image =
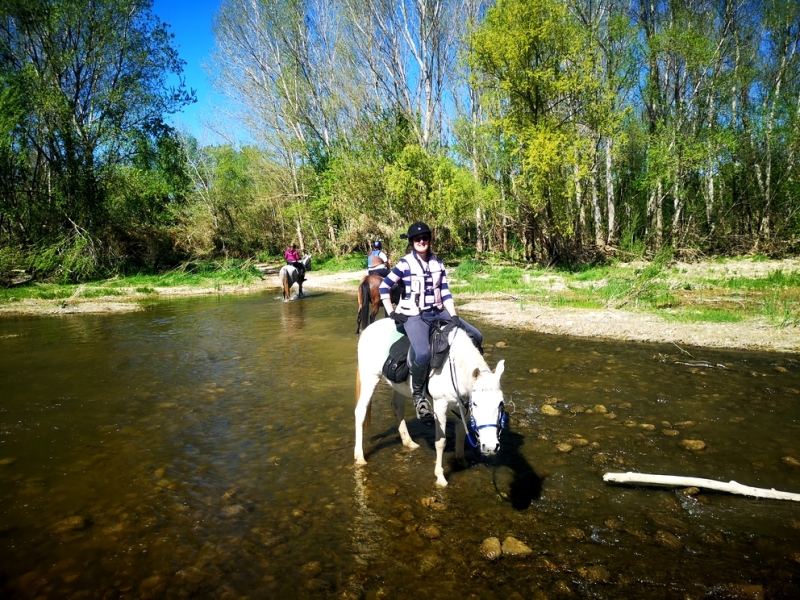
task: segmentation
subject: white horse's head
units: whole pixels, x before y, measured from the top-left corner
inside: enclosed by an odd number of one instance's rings
[[[504,397],[500,385],[500,378],[504,370],[504,360],[500,360],[497,365],[495,371],[475,369],[472,374],[473,382],[470,400],[471,411],[470,416],[470,425],[476,437],[476,443],[482,454],[486,456],[491,456],[498,452],[500,446],[499,439],[500,433],[505,423]]]

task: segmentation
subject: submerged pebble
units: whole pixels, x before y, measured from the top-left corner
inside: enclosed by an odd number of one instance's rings
[[[706,448],[706,444],[703,440],[691,439],[685,439],[681,441],[681,446],[686,449],[692,451],[700,451]]]
[[[660,545],[664,547],[669,549],[673,549],[677,550],[682,548],[682,543],[676,535],[662,530],[658,530],[655,535],[655,541]]]
[[[578,573],[582,578],[591,582],[608,582],[610,579],[610,573],[604,567],[597,565],[593,565],[591,566],[583,566],[578,568]]]
[[[794,467],[800,467],[800,460],[797,459],[791,456],[785,456],[780,460],[789,466]]]
[[[550,416],[558,416],[562,414],[561,411],[548,404],[544,404],[540,410],[542,414]]]
[[[68,517],[58,522],[53,526],[53,530],[57,533],[64,533],[66,532],[83,530],[89,526],[89,520],[85,517],[76,515],[74,516]]]
[[[562,453],[568,453],[572,451],[573,450],[573,446],[571,444],[567,443],[559,443],[556,447],[557,450]]]

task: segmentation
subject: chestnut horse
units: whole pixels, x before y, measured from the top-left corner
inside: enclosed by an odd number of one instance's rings
[[[379,287],[383,279],[380,275],[372,274],[364,277],[360,283],[358,289],[358,297],[357,328],[355,333],[359,335],[362,324],[366,328],[369,324],[373,323],[382,304],[380,297]],[[393,305],[397,304],[405,292],[405,286],[401,279],[390,291],[390,298]],[[370,306],[373,308],[370,314]]]

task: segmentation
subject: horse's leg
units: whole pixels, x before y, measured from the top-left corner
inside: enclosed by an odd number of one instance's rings
[[[364,423],[374,390],[380,380],[380,374],[371,374],[364,377],[362,382],[361,369],[359,368],[357,375],[356,387],[357,401],[355,409],[355,439],[354,458],[357,465],[361,466],[366,465],[363,449],[363,433]]]
[[[434,400],[435,432],[436,464],[434,471],[437,479],[436,484],[442,487],[448,486],[448,483],[444,476],[443,461],[443,457],[446,441],[446,428],[447,410],[448,404],[446,400]]]
[[[405,403],[406,399],[403,395],[396,391],[393,392],[392,404],[398,424],[398,429],[403,445],[407,448],[412,450],[419,448],[419,445],[413,441],[408,431],[404,415],[405,413]]]
[[[361,285],[359,285],[357,293],[358,302],[357,319],[357,323],[356,334],[360,334],[361,322],[361,313],[363,305],[364,300]]]
[[[298,294],[298,298],[299,297],[303,296],[303,280],[301,279],[299,279],[299,273],[298,275],[298,279],[297,281],[299,290]]]

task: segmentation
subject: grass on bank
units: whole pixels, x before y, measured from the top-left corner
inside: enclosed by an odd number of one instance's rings
[[[228,260],[216,262],[193,262],[185,263],[174,269],[159,274],[136,274],[116,277],[111,279],[79,284],[60,284],[32,281],[26,284],[7,288],[0,288],[0,303],[11,303],[29,299],[38,300],[52,300],[87,299],[138,295],[153,296],[158,294],[158,288],[175,288],[183,287],[220,289],[224,286],[247,285],[259,280],[263,274],[251,260]]]
[[[763,319],[774,326],[782,328],[800,326],[800,271],[785,273],[778,268],[761,277],[737,274],[736,261],[727,260],[723,268],[710,268],[711,275],[692,275],[671,265],[671,256],[665,252],[650,263],[634,264],[622,263],[566,269],[493,265],[466,259],[450,270],[451,286],[458,296],[496,295],[517,300],[521,306],[536,304],[554,307],[636,309],[658,314],[670,321],[693,323],[733,323],[751,319]]]

